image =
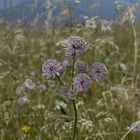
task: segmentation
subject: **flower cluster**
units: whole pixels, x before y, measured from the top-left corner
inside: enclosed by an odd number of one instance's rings
[[[86,50],[86,43],[83,38],[82,38],[78,36],[70,36],[67,40],[66,42],[65,49],[66,50],[65,55],[69,57],[73,62],[72,61],[72,65],[67,61],[65,60],[61,62],[55,61],[57,60],[49,59],[47,60],[43,63],[42,68],[43,75],[47,76],[48,78],[55,77],[55,75],[58,79],[61,85],[61,92],[60,92],[62,96],[67,98],[68,99],[73,100],[75,99],[78,92],[84,92],[88,91],[91,85],[91,80],[92,78],[96,80],[96,81],[100,81],[105,79],[107,72],[106,66],[101,63],[97,62],[93,64],[91,69],[88,68],[86,63],[84,61],[80,60],[76,60],[76,56]],[[72,68],[72,72],[71,76],[72,82],[70,85],[66,84],[63,84],[66,82],[62,82],[60,76],[59,77],[60,73],[61,72],[65,70],[69,68]]]
[[[30,130],[30,126],[28,125],[24,125],[23,127],[22,125],[21,131],[25,132],[26,133]]]
[[[46,85],[41,83],[40,81],[36,82],[35,82],[31,79],[25,79],[25,80],[22,85],[18,86],[16,89],[16,93],[18,97],[17,99],[17,103],[21,106],[30,102],[29,98],[28,100],[28,95],[25,93],[29,90],[30,91],[39,91],[41,93],[45,92],[47,89]]]

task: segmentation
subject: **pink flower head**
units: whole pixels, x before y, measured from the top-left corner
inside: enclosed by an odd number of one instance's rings
[[[105,79],[107,73],[107,69],[106,69],[105,65],[104,65],[101,63],[97,62],[93,64],[92,69],[92,75],[95,80],[100,81]]]
[[[73,83],[74,87],[79,91],[87,91],[89,89],[90,85],[90,79],[88,75],[84,73],[82,73],[78,74],[75,78],[74,76]]]
[[[49,59],[43,63],[42,66],[42,71],[44,76],[45,74],[48,78],[53,77],[56,75],[59,75],[60,70],[61,72],[62,67],[60,63],[55,60],[51,59]]]
[[[66,51],[65,55],[69,57],[73,57],[74,55],[78,55],[85,50],[85,47],[86,43],[83,38],[82,38],[78,36],[72,36],[70,37],[69,37],[67,42]]]

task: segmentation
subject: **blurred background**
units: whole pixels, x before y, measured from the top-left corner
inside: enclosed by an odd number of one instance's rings
[[[35,20],[39,20],[41,26],[45,24],[46,15],[51,12],[51,16],[55,17],[55,20],[60,20],[59,22],[60,24],[68,22],[67,14],[69,13],[68,9],[72,11],[73,12],[75,17],[75,21],[78,22],[84,21],[84,18],[88,16],[88,17],[99,16],[103,18],[111,20],[111,19],[115,20],[116,14],[115,4],[115,0],[0,0],[0,17],[1,21],[10,22],[15,24],[16,23],[21,22],[21,20],[23,20],[31,24]],[[123,0],[123,2],[129,2],[133,4],[139,4],[139,0]],[[137,12],[136,17],[140,19],[140,13]],[[60,15],[62,17],[63,15],[63,20],[58,19],[58,16],[60,19]]]

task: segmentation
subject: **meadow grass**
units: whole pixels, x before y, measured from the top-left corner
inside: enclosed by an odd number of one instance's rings
[[[122,25],[114,25],[111,32],[102,32],[99,30],[93,31],[82,26],[70,28],[68,27],[56,27],[53,29],[45,28],[42,30],[35,28],[15,27],[3,24],[0,25],[0,140],[18,140],[23,139],[28,140],[39,139],[38,135],[44,140],[71,140],[73,136],[74,114],[73,107],[71,102],[59,96],[60,89],[60,85],[56,78],[47,80],[42,75],[41,66],[44,60],[52,58],[61,61],[65,59],[63,47],[55,45],[57,42],[66,38],[72,35],[77,35],[82,37],[87,41],[87,45],[89,48],[85,53],[78,57],[78,59],[83,59],[90,65],[94,62],[98,61],[104,63],[108,70],[108,74],[106,80],[98,84],[94,81],[91,87],[90,92],[79,94],[75,100],[78,112],[77,136],[77,140],[120,140],[129,130],[128,128],[132,123],[140,120],[140,48],[137,52],[137,58],[134,55],[134,41],[133,31],[130,24],[126,23]],[[30,102],[22,106],[17,103],[18,96],[16,93],[16,88],[24,82],[28,78],[29,78],[36,82],[39,81],[46,84],[48,90],[40,94],[38,89],[24,91],[24,95],[27,95]],[[140,133],[131,131],[125,138],[127,140],[139,140],[140,136]],[[136,23],[137,40],[139,43],[140,31],[140,23]],[[61,78],[70,83],[70,75],[60,74]],[[109,40],[111,36],[115,45],[111,45],[110,43],[100,43],[105,39]],[[39,108],[35,109],[36,105],[44,104],[45,108]],[[137,59],[137,64],[134,71],[134,60]],[[101,39],[98,44],[97,39]],[[134,75],[135,77],[135,84],[134,81]]]

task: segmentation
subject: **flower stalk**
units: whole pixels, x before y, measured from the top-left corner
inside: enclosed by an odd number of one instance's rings
[[[75,100],[72,100],[74,110],[75,114],[75,118],[74,129],[73,136],[73,140],[75,140],[76,134],[77,124],[78,116],[76,107]]]
[[[134,24],[135,23],[131,23],[133,33],[134,45],[134,61],[133,74],[133,81],[135,86],[136,82],[136,70],[137,64],[138,50],[138,46],[137,39],[136,30]]]
[[[74,126],[73,135],[73,140],[75,140],[76,136],[77,124],[78,116],[76,107],[75,100],[72,100],[74,110],[75,116]],[[74,52],[73,59],[72,72],[72,81],[74,76],[74,72],[75,58],[75,50]],[[73,83],[72,85],[72,91],[73,89]]]

